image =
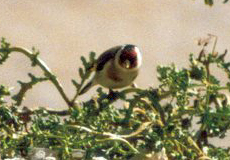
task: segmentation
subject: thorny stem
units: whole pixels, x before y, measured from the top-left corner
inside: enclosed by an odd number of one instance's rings
[[[111,138],[100,139],[102,140],[97,140],[97,142],[112,141],[110,140],[116,141],[120,141],[124,143],[135,153],[139,153],[139,151],[134,147],[126,140],[122,138],[118,137],[109,137]]]
[[[205,84],[206,92],[206,101],[204,105],[205,112],[207,110],[210,103],[210,95],[209,91],[210,75],[211,75],[210,70],[210,63],[209,59],[205,59],[204,61],[201,61],[201,58],[199,61],[205,66],[206,72],[206,76],[207,76],[206,80],[207,84]],[[204,124],[203,123],[200,127],[200,132],[198,134],[197,142],[200,148],[202,142],[206,143],[205,144],[205,146],[208,142],[208,137],[206,133],[205,135],[206,131],[206,125]],[[217,37],[216,37],[213,48],[212,53],[212,55],[214,55],[216,43],[217,43]],[[200,52],[200,56],[198,57],[201,57],[204,52]],[[202,50],[204,51],[204,47],[205,47],[204,45]],[[210,36],[212,36],[211,34]]]
[[[79,95],[79,91],[77,91],[77,92],[71,101],[71,104],[74,104],[76,100]]]
[[[49,68],[45,63],[45,62],[40,59],[41,58],[35,57],[35,56],[32,52],[24,48],[18,47],[13,47],[8,49],[10,53],[11,52],[18,52],[22,53],[28,57],[32,60],[36,60],[36,64],[43,70],[45,74],[55,86],[68,106],[70,107],[74,106],[73,105],[69,99],[66,95],[64,91],[62,86],[57,78],[52,72]]]
[[[60,116],[64,116],[69,115],[69,110],[56,111],[51,109],[46,108],[45,110],[50,114],[55,114]],[[126,89],[120,92],[122,94],[127,94],[129,93],[142,91],[141,89],[137,88],[129,88],[127,89]],[[162,100],[169,97],[171,94],[171,92],[169,91],[165,91],[161,93],[157,96],[159,96],[159,100]],[[201,87],[205,87],[205,85],[203,84],[192,84],[189,88]],[[32,112],[34,112],[34,110],[23,110],[25,111],[20,111],[21,113],[23,112],[23,114],[28,114]],[[222,86],[224,87],[219,87],[218,90],[228,90],[228,87],[226,87]],[[142,99],[139,99],[139,101],[141,101],[147,105],[151,106],[150,104]],[[151,109],[153,109],[156,114],[158,112],[153,108]],[[113,101],[114,100],[111,100],[111,104]],[[70,104],[72,104],[71,102]]]
[[[127,88],[129,89],[125,89],[119,93],[122,94],[126,94],[134,92],[144,91],[142,89],[138,88]],[[71,101],[72,105],[74,103],[76,99],[79,95],[80,90],[79,89]],[[80,88],[79,86],[80,89],[83,85],[85,81],[85,79],[83,79],[80,84]]]
[[[59,110],[59,111],[47,108],[40,108],[43,109],[47,112],[52,115],[56,115],[63,116],[69,115],[70,111],[69,113],[69,110]],[[22,115],[29,116],[32,114],[33,114],[37,111],[36,110],[32,110],[29,108],[25,107],[21,110],[18,110],[18,113]]]
[[[80,93],[83,86],[87,78],[82,78],[81,80],[81,84],[80,82],[79,88],[78,88],[76,93],[71,101],[72,104],[74,105],[75,102]],[[93,64],[88,68],[86,69],[86,73],[84,74],[91,74],[94,70],[95,69],[95,65]]]
[[[80,85],[80,86],[73,98],[70,103],[73,105],[71,106],[73,106],[77,98],[78,97],[81,90],[86,79],[82,79]]]
[[[218,38],[216,35],[208,34],[210,37],[214,37],[215,38],[212,50],[212,55],[216,54],[215,53],[215,50]]]
[[[109,138],[106,138],[98,140],[96,141],[99,142],[107,141],[111,140],[124,142],[133,152],[139,153],[139,151],[135,148],[125,139],[123,138],[128,138],[131,136],[123,135],[118,135],[107,132],[100,132],[94,131],[86,127],[82,126],[74,125],[75,126],[70,125],[66,126],[73,129],[80,129],[92,134],[104,136]]]

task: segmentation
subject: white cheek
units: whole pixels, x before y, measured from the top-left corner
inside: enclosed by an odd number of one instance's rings
[[[120,66],[119,62],[119,58],[121,54],[121,50],[119,51],[118,52],[115,56],[115,61],[114,61],[116,69],[117,68],[121,69],[124,68]]]
[[[140,51],[138,47],[135,47],[135,51],[137,54],[137,67],[135,68],[139,68],[142,64],[142,56]]]

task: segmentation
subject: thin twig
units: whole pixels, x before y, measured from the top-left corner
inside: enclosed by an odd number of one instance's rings
[[[89,133],[102,136],[109,137],[107,138],[102,139],[96,141],[98,142],[102,142],[112,140],[124,142],[131,150],[137,153],[139,153],[139,151],[130,144],[125,138],[130,138],[137,135],[143,131],[147,127],[151,124],[151,122],[147,122],[145,123],[141,126],[140,127],[138,130],[128,135],[118,135],[107,132],[101,132],[93,131],[93,130],[83,126],[73,125],[75,126],[71,125],[66,126],[73,129],[78,129],[83,130]]]
[[[57,78],[52,72],[48,66],[46,65],[44,61],[43,61],[30,51],[24,48],[20,47],[12,47],[8,49],[10,53],[11,52],[18,52],[22,53],[28,57],[33,61],[35,60],[37,65],[43,70],[45,74],[55,86],[68,106],[71,107],[72,107],[73,104],[71,103],[69,99],[66,95],[61,84]]]
[[[214,39],[214,42],[212,50],[212,55],[216,54],[215,53],[216,45],[217,45],[218,37],[217,36],[212,34],[208,34],[208,36],[213,37],[214,37],[215,41]]]
[[[111,138],[100,139],[102,140],[97,140],[97,142],[112,141],[110,140],[116,141],[120,141],[124,143],[135,153],[139,153],[139,151],[135,148],[126,140],[122,138],[118,137],[109,137]]]
[[[43,109],[50,114],[53,115],[66,116],[70,114],[69,110],[59,110],[59,111],[47,108],[40,108]],[[37,110],[38,109],[33,110],[26,107],[25,106],[22,110],[18,110],[18,113],[24,115],[28,115],[28,116],[35,113]]]

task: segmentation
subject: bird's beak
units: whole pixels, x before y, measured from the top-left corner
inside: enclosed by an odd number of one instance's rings
[[[125,60],[127,61],[124,61],[124,66],[127,70],[128,69],[132,66],[131,65],[129,60]]]

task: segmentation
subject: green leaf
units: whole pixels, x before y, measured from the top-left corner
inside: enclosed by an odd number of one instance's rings
[[[72,82],[74,86],[78,89],[79,89],[81,85],[80,85],[76,80],[72,79]]]
[[[90,52],[90,63],[93,64],[94,64],[95,60],[96,53],[94,52]]]
[[[227,82],[226,86],[228,87],[229,93],[230,91],[230,82]]]
[[[0,85],[0,97],[4,95],[5,96],[11,95],[10,94],[10,93],[9,89],[2,85]]]
[[[86,57],[81,56],[81,60],[85,68],[87,68],[88,64],[85,58]]]
[[[211,6],[213,5],[213,0],[205,0],[205,4]]]
[[[5,41],[5,38],[2,38],[1,42],[0,55],[0,64],[1,64],[6,61],[9,56],[10,53],[9,48],[10,44]]]
[[[8,49],[10,47],[10,43],[6,42],[5,38],[3,37],[2,36],[1,43],[1,48]]]
[[[83,69],[81,68],[79,68],[79,74],[82,79],[83,79],[85,75]]]
[[[205,78],[204,76],[205,74],[205,69],[203,67],[193,66],[192,66],[189,72],[190,72],[190,77],[193,79],[197,80],[201,80]]]

